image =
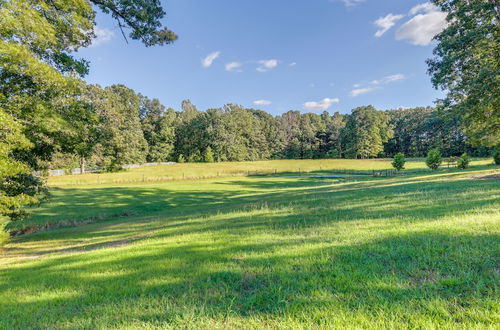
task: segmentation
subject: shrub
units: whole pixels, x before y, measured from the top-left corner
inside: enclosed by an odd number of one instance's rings
[[[469,167],[470,163],[470,156],[466,153],[464,153],[458,158],[457,163],[457,167],[461,169],[465,169]]]
[[[433,149],[428,152],[428,153],[426,161],[426,165],[431,169],[433,170],[437,170],[441,164],[442,162],[442,157],[440,151],[437,149]]]
[[[214,156],[212,150],[210,146],[208,146],[205,150],[205,151],[203,155],[203,161],[209,163],[213,163],[214,161]]]
[[[392,166],[398,171],[399,171],[405,168],[404,166],[406,162],[405,158],[403,153],[397,153],[394,157],[392,162]]]
[[[177,162],[180,163],[185,163],[185,158],[181,153],[178,157],[178,158]]]
[[[496,165],[500,165],[500,149],[496,149],[494,153],[493,154],[494,162]]]

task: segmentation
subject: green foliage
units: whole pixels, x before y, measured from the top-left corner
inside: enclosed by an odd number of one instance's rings
[[[214,160],[214,156],[212,150],[210,146],[208,146],[205,150],[203,154],[203,161],[207,163],[212,163],[216,160]]]
[[[47,189],[40,178],[30,174],[19,173],[13,176],[9,176],[5,177],[0,180],[0,216],[7,216],[12,220],[18,220],[26,218],[28,214],[25,209],[21,208],[24,206],[38,204],[41,200],[47,196]]]
[[[398,171],[399,171],[405,168],[405,164],[406,162],[405,157],[403,153],[397,153],[394,157],[392,163],[391,163],[394,168]]]
[[[343,132],[343,140],[346,146],[346,155],[355,158],[369,158],[379,156],[383,151],[383,143],[387,142],[392,136],[393,132],[388,123],[388,118],[387,114],[381,111],[377,111],[373,106],[367,106],[355,108],[347,119],[347,123]]]
[[[129,35],[132,39],[141,40],[147,46],[162,45],[171,43],[178,39],[177,34],[166,28],[161,28],[162,24],[160,20],[166,15],[159,0],[151,0],[147,1],[141,0],[88,0],[92,3],[99,7],[104,13],[109,14],[116,19],[121,30],[125,28],[131,29]]]
[[[497,165],[500,165],[500,149],[496,149],[493,154],[494,163]]]
[[[50,161],[54,153],[62,152],[78,154],[84,167],[85,158],[94,154],[103,135],[100,129],[99,118],[90,105],[85,103],[85,84],[78,78],[88,73],[88,62],[73,55],[79,48],[89,46],[94,36],[95,14],[93,4],[117,19],[120,28],[131,28],[130,37],[141,40],[147,46],[172,42],[177,37],[171,31],[161,28],[160,20],[164,15],[159,1],[125,0],[39,0],[35,1],[17,0],[0,0],[0,120],[2,124],[0,135],[0,214],[18,217],[20,207],[37,202],[41,183],[32,178],[27,180],[30,171],[42,168],[43,164]],[[136,148],[140,148],[142,132],[133,125],[121,125],[121,129],[132,129],[126,133]],[[24,183],[32,195],[22,190],[8,190],[14,182],[16,187]],[[133,122],[137,116],[132,116],[126,120]],[[123,161],[139,157],[124,157]],[[126,141],[121,141],[115,145],[123,145]],[[120,154],[122,150],[115,150],[114,154]],[[13,191],[22,191],[16,196]],[[33,193],[32,187],[37,187]]]
[[[433,170],[437,170],[441,164],[442,162],[442,157],[440,152],[439,149],[433,149],[429,151],[426,160],[426,164],[429,168]]]
[[[94,109],[101,120],[104,139],[96,148],[96,153],[99,153],[102,165],[110,169],[119,169],[121,165],[126,164],[145,163],[148,152],[148,145],[143,133],[140,119],[139,118],[139,97],[134,91],[122,85],[114,85],[102,89],[99,85],[90,86],[87,97],[91,100]]]
[[[465,127],[468,136],[475,144],[487,146],[500,146],[500,74],[500,62],[498,56],[500,52],[500,19],[499,10],[500,6],[497,0],[433,0],[432,2],[441,8],[447,15],[447,27],[434,38],[439,42],[434,51],[434,58],[427,61],[434,86],[447,91],[447,95],[440,105],[444,109],[450,110],[462,117],[462,122]]]
[[[432,148],[439,148],[444,155],[459,155],[465,150],[481,157],[489,155],[488,148],[474,148],[469,144],[463,131],[460,126],[460,118],[448,112],[443,112],[431,107],[417,107],[419,108],[400,109],[387,111],[390,126],[393,127],[394,134],[384,146],[385,153],[389,155],[394,155],[400,151],[409,157],[425,157],[428,150]]]
[[[180,163],[184,163],[186,162],[185,158],[181,153],[178,157],[177,162]]]
[[[471,158],[470,157],[467,153],[463,153],[457,160],[457,167],[461,169],[465,169],[469,167],[470,165]]]
[[[174,159],[175,127],[175,123],[177,119],[177,115],[173,109],[167,109],[156,99],[151,100],[144,96],[139,95],[140,103],[140,116],[143,134],[148,144],[147,162],[162,162],[169,161]]]

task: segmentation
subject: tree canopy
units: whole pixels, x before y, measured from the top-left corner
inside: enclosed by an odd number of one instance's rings
[[[500,140],[500,4],[499,0],[433,0],[432,2],[441,8],[447,15],[448,27],[434,38],[439,42],[434,51],[434,57],[428,60],[429,71],[434,86],[447,91],[447,97],[440,101],[440,107],[449,110],[461,117],[466,133],[471,141],[477,145],[490,146],[500,146]]]
[[[55,152],[77,153],[83,159],[93,153],[101,135],[97,117],[91,104],[86,104],[86,85],[80,78],[88,73],[89,63],[84,59],[78,59],[73,55],[76,50],[90,45],[94,37],[95,13],[93,5],[116,19],[122,31],[128,28],[130,38],[139,40],[147,46],[162,45],[173,42],[177,37],[173,32],[163,27],[160,20],[165,14],[158,0],[0,0],[0,116],[2,124],[0,138],[0,215],[11,215],[16,213],[20,206],[36,201],[36,196],[41,189],[24,189],[40,183],[33,178],[29,179],[31,171],[42,168],[44,163],[50,162]],[[135,138],[143,135],[139,125],[138,129],[129,132],[136,144],[146,146],[143,138]],[[121,127],[134,127],[138,119],[134,116],[130,116],[131,123]],[[15,181],[21,189],[10,189]],[[134,156],[125,159],[142,159]],[[127,91],[122,88],[118,93]],[[126,103],[118,102],[121,107]]]

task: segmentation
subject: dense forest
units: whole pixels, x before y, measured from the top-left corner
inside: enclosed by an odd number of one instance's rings
[[[435,108],[425,107],[380,111],[369,105],[353,109],[350,114],[304,113],[294,110],[275,116],[263,111],[230,104],[200,112],[188,99],[183,102],[180,111],[168,108],[155,99],[150,99],[122,85],[115,85],[104,88],[89,84],[81,100],[92,108],[93,117],[88,123],[74,122],[84,134],[86,140],[82,143],[82,136],[75,135],[79,142],[62,145],[51,161],[45,163],[44,167],[61,168],[84,166],[103,166],[112,170],[123,164],[172,161],[183,162],[246,161],[271,159],[356,158],[391,157],[400,151],[409,157],[424,157],[430,148],[439,148],[445,156],[459,155],[465,152],[477,156],[489,156],[490,150],[486,148],[477,148],[469,145],[457,119],[440,113]]]

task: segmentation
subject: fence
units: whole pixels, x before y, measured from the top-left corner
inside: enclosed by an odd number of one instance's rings
[[[60,169],[48,170],[48,176],[59,176],[64,175],[69,173],[74,174],[81,174],[80,168],[74,168],[70,170]],[[124,169],[136,168],[145,166],[166,165],[171,165],[176,164],[173,162],[159,162],[155,163],[133,164],[125,164],[120,167]],[[85,168],[85,173],[98,173],[104,170],[106,167],[96,167],[92,168]],[[43,174],[38,170],[35,175],[41,176]]]
[[[376,177],[383,177],[394,176],[398,173],[394,170],[373,170],[372,173],[373,176]]]

